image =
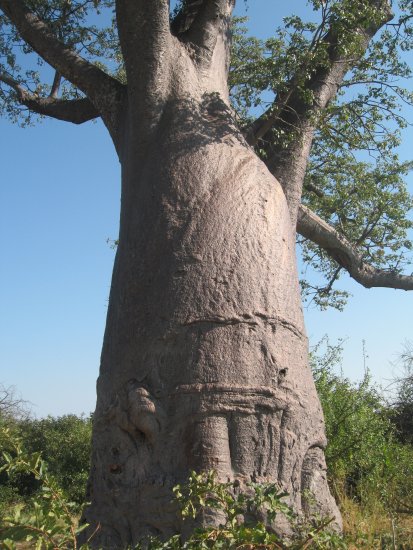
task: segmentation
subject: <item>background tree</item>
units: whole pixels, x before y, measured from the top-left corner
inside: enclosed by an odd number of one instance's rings
[[[220,477],[276,481],[289,492],[291,503],[298,513],[340,516],[327,488],[324,458],[325,437],[321,412],[307,360],[307,343],[303,325],[294,252],[295,228],[364,285],[413,289],[413,277],[401,275],[401,254],[409,223],[402,217],[411,204],[399,176],[408,169],[395,160],[378,187],[374,185],[384,170],[351,163],[349,139],[342,149],[341,176],[331,177],[334,130],[343,133],[355,144],[380,126],[382,116],[372,91],[346,110],[337,98],[349,75],[359,84],[364,77],[363,64],[375,47],[385,49],[394,35],[381,34],[374,47],[371,39],[394,17],[386,1],[313,2],[319,18],[315,24],[305,24],[295,17],[288,21],[286,40],[273,40],[269,55],[255,43],[258,71],[253,72],[256,103],[266,89],[274,95],[267,110],[256,121],[247,121],[231,109],[228,96],[229,32],[233,1],[184,1],[171,20],[169,1],[115,1],[118,45],[113,25],[103,30],[92,23],[102,9],[112,7],[112,2],[82,2],[1,0],[4,66],[1,75],[5,112],[18,117],[15,100],[33,112],[80,124],[100,115],[112,138],[122,166],[122,203],[119,245],[116,258],[98,388],[91,481],[92,505],[85,516],[92,526],[101,525],[95,545],[120,548],[150,534],[166,536],[182,528],[169,504],[171,486],[185,477],[189,469],[216,469]],[[345,201],[346,174],[360,174],[372,189],[381,188],[381,197],[367,209]],[[56,71],[49,86],[43,85],[35,71],[19,72],[16,50],[37,54]],[[320,199],[319,209],[330,213],[329,225],[300,201],[304,185]],[[394,51],[409,33],[409,3],[395,26]],[[231,71],[234,98],[248,81],[240,67]],[[313,143],[313,158],[322,166],[306,172]],[[330,277],[324,297],[338,275],[322,262]],[[383,85],[390,98],[403,94]],[[370,252],[379,246],[379,253],[363,253],[362,242]],[[361,133],[354,130],[354,120],[360,121]],[[399,220],[397,232],[388,219]],[[265,165],[251,149],[255,146]],[[349,207],[347,215],[337,207]],[[387,106],[381,95],[380,109]],[[364,226],[361,233],[350,228]]]
[[[17,430],[18,423],[27,419],[29,415],[28,406],[27,402],[22,399],[14,387],[7,387],[0,383],[0,452],[9,451],[7,438],[3,438],[3,430],[7,429],[14,432]],[[10,505],[16,497],[18,493],[18,487],[14,484],[9,483],[7,475],[0,470],[0,519],[3,512],[10,508]],[[3,465],[3,457],[0,455],[0,469]]]
[[[19,420],[23,420],[29,416],[29,404],[21,397],[13,386],[6,386],[0,383],[0,422],[4,423],[8,423]]]

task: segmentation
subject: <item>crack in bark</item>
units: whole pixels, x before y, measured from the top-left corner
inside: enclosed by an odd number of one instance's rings
[[[251,326],[258,326],[263,323],[267,323],[276,330],[277,324],[290,331],[296,336],[302,339],[305,335],[302,331],[291,322],[280,315],[270,316],[260,312],[255,312],[252,314],[242,314],[238,316],[230,317],[217,316],[194,319],[191,319],[183,323],[182,326],[207,325],[218,325],[228,326],[241,325],[243,324]]]
[[[227,416],[232,415],[237,413],[243,415],[270,414],[285,410],[289,405],[290,399],[294,398],[288,388],[265,386],[243,386],[227,384],[211,383],[195,383],[193,384],[186,384],[177,386],[169,396],[171,398],[177,398],[181,401],[184,396],[190,399],[193,412],[192,416],[201,418],[219,414]]]
[[[257,326],[259,323],[256,321],[249,320],[238,317],[231,317],[227,318],[218,316],[216,317],[212,317],[208,318],[208,317],[201,319],[196,319],[190,320],[184,323],[183,322],[183,326],[188,326],[208,324],[212,324],[228,326],[242,324],[246,324],[252,326]]]
[[[179,394],[186,393],[233,393],[249,395],[261,395],[267,397],[279,397],[280,390],[271,386],[251,386],[243,385],[241,386],[229,384],[207,383],[195,383],[193,384],[184,384],[176,387],[172,395],[179,393]]]

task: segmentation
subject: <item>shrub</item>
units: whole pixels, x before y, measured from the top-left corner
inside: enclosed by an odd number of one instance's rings
[[[192,472],[187,484],[175,487],[174,492],[184,520],[193,521],[206,510],[218,512],[223,522],[219,527],[198,528],[183,542],[178,534],[165,542],[151,540],[143,546],[151,550],[175,550],[228,549],[261,550],[319,548],[346,548],[340,537],[325,530],[331,520],[314,518],[307,524],[295,518],[291,510],[283,501],[284,495],[274,484],[250,484],[247,491],[241,491],[236,483],[218,483],[214,472],[199,474]],[[78,547],[77,536],[86,526],[78,527],[73,515],[73,508],[56,482],[48,473],[46,465],[39,453],[29,453],[23,449],[21,440],[7,428],[0,427],[0,437],[7,442],[13,453],[3,452],[4,464],[1,469],[11,475],[17,472],[33,475],[40,482],[40,492],[14,506],[3,516],[0,528],[0,541],[6,550],[16,550],[23,542],[40,550],[76,549],[87,550],[88,544]],[[269,524],[279,514],[286,516],[295,527],[294,535],[288,540],[280,538],[273,530],[257,519],[247,521],[246,517],[255,518],[262,515]]]
[[[17,474],[32,476],[38,481],[40,490],[33,496],[9,507],[7,511],[3,511],[1,518],[0,531],[0,540],[4,549],[13,550],[20,547],[18,543],[24,542],[37,549],[52,550],[72,548],[77,549],[76,538],[80,531],[74,518],[73,505],[67,501],[63,492],[52,476],[48,473],[46,464],[42,459],[40,453],[29,453],[24,449],[21,439],[11,430],[3,425],[0,429],[0,439],[10,451],[3,451],[3,464],[0,471],[5,472],[12,478]]]
[[[388,406],[379,389],[372,382],[367,371],[360,382],[352,382],[336,372],[341,363],[342,343],[333,346],[325,338],[312,355],[312,366],[318,392],[325,416],[328,445],[326,451],[330,485],[339,501],[344,497],[352,499],[366,509],[380,509],[390,517],[403,513],[412,513],[413,491],[413,446],[400,443],[392,419],[392,408]]]
[[[186,485],[174,487],[174,492],[184,521],[193,521],[206,512],[215,511],[222,521],[219,527],[199,528],[194,530],[186,542],[182,542],[179,536],[174,537],[165,543],[154,541],[149,545],[150,550],[173,549],[198,550],[203,549],[224,549],[263,550],[288,549],[295,550],[309,548],[330,549],[346,548],[342,538],[327,528],[334,518],[298,518],[283,500],[288,495],[281,492],[275,484],[250,483],[241,490],[238,482],[219,483],[215,474],[212,470],[211,472],[198,474],[192,471]],[[280,515],[287,519],[293,531],[290,537],[281,537],[271,527],[271,523]]]
[[[55,418],[50,416],[44,419],[37,420],[29,419],[19,423],[19,429],[23,444],[29,453],[41,452],[43,458],[48,465],[49,472],[64,491],[69,500],[80,505],[84,502],[89,469],[91,446],[91,428],[92,422],[91,417],[77,416],[72,414]]]

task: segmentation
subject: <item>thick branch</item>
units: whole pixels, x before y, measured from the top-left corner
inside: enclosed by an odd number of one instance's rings
[[[114,95],[122,85],[103,71],[80,56],[57,39],[45,22],[41,21],[36,15],[27,8],[22,0],[0,0],[0,8],[7,15],[18,30],[21,36],[41,57],[67,79],[74,84],[88,96],[96,105],[100,96],[107,94]]]
[[[246,138],[251,145],[255,145],[261,140],[260,145],[267,153],[266,165],[280,182],[283,187],[290,210],[291,216],[294,226],[301,197],[303,182],[315,130],[320,114],[335,96],[347,72],[364,53],[372,37],[392,16],[387,0],[370,0],[382,16],[381,22],[354,29],[354,35],[358,41],[356,57],[353,52],[349,55],[345,54],[334,26],[324,35],[314,47],[326,48],[329,62],[316,67],[311,71],[309,66],[300,67],[296,75],[289,83],[287,91],[279,95],[272,106],[247,129]],[[275,128],[280,135],[292,136],[287,143],[274,143],[273,132]],[[304,100],[304,89],[311,93],[312,101]],[[312,75],[303,83],[303,78],[309,71]]]
[[[0,73],[0,80],[9,86],[14,89],[20,102],[34,112],[60,120],[80,124],[88,121],[100,116],[99,112],[87,98],[71,100],[64,100],[56,98],[52,96],[45,98],[39,97],[31,94],[26,90],[15,80],[6,74]]]
[[[347,270],[351,277],[367,288],[376,287],[382,287],[407,290],[413,290],[413,276],[402,275],[394,271],[378,269],[366,263],[358,252],[349,241],[339,234],[337,231],[304,205],[300,205],[298,213],[297,230],[303,237],[310,240],[325,250],[329,256],[337,262],[342,267]]]
[[[262,138],[269,132],[278,121],[288,117],[282,116],[283,112],[284,111],[288,110],[289,103],[294,93],[296,93],[296,88],[297,84],[293,81],[292,81],[287,92],[281,96],[278,96],[272,105],[261,115],[246,128],[244,132],[246,140],[251,146],[255,146],[259,141]]]
[[[162,113],[162,106],[167,97],[169,90],[171,58],[172,60],[174,47],[170,30],[169,9],[169,0],[116,0],[116,15],[120,44],[124,61],[128,84],[127,88],[130,104],[135,107],[129,112],[128,123],[133,127],[140,126],[142,136],[148,136]]]
[[[228,33],[229,21],[230,17],[235,4],[234,0],[204,0],[200,4],[193,21],[185,36],[185,40],[193,44],[197,49],[197,57],[199,61],[209,63],[214,52],[218,36],[223,31]]]
[[[204,2],[204,0],[186,0],[182,5],[179,11],[175,16],[171,23],[171,30],[174,35],[178,36],[188,31],[192,25],[200,9]]]
[[[129,84],[141,86],[145,85],[145,76],[150,72],[163,65],[163,58],[168,57],[168,48],[170,48],[170,35],[169,4],[168,0],[116,0],[116,14],[119,37]]]

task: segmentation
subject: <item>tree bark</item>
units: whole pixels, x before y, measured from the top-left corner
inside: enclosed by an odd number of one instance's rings
[[[248,129],[245,140],[239,130],[229,104],[227,83],[229,59],[229,21],[235,0],[187,0],[170,27],[170,0],[116,0],[116,17],[127,82],[125,86],[62,42],[45,22],[27,8],[25,0],[0,0],[0,8],[23,38],[57,72],[49,98],[29,94],[11,75],[0,73],[0,80],[13,88],[20,102],[36,112],[78,124],[100,115],[112,137],[122,165],[122,199],[119,242],[112,281],[94,419],[92,464],[89,488],[91,503],[83,517],[90,527],[81,535],[97,549],[127,548],[152,535],[165,538],[184,529],[171,502],[171,487],[186,479],[190,470],[216,470],[221,480],[237,479],[243,488],[248,481],[277,482],[287,493],[296,514],[329,516],[340,529],[341,518],[326,481],[324,420],[308,363],[308,347],[303,320],[295,256],[296,219],[301,233],[321,246],[362,284],[412,288],[412,278],[376,271],[363,264],[356,250],[318,217],[300,205],[304,175],[318,116],[335,95],[345,74],[355,60],[352,52],[348,59],[332,27],[321,39],[328,48],[328,63],[315,68],[305,85],[313,100],[304,102],[293,78],[288,92],[277,98],[273,106]],[[388,0],[366,0],[374,12],[354,26],[361,56],[373,35],[391,16]],[[67,102],[57,97],[61,76],[71,81],[86,97]],[[273,128],[291,133],[292,126],[298,139],[286,143],[273,144]],[[263,139],[267,154],[267,166],[257,158],[251,146]],[[282,517],[273,527],[281,533],[289,529]]]
[[[122,200],[119,243],[115,263],[97,392],[98,398],[94,422],[92,470],[90,481],[90,506],[85,514],[89,535],[96,531],[91,543],[98,548],[124,548],[152,535],[165,538],[183,529],[171,500],[171,487],[186,479],[190,470],[216,470],[221,480],[278,482],[288,493],[291,504],[299,514],[316,512],[331,517],[340,525],[340,515],[327,486],[323,448],[326,444],[322,413],[308,363],[308,347],[303,320],[295,256],[295,232],[282,188],[239,133],[229,105],[226,84],[227,44],[220,33],[208,66],[173,36],[168,37],[168,88],[162,72],[162,92],[148,107],[152,124],[141,127],[125,124],[122,152]],[[135,86],[130,93],[128,109],[143,108]],[[311,491],[316,507],[305,499]],[[286,525],[274,525],[281,533]],[[128,112],[124,120],[135,120]]]

